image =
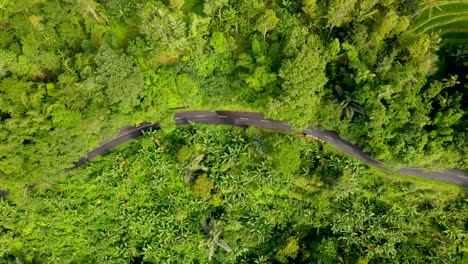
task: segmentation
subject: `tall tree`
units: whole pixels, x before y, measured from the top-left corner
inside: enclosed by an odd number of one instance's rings
[[[256,30],[262,33],[264,41],[266,37],[267,32],[273,30],[279,22],[279,18],[276,16],[275,12],[271,9],[266,9],[264,14],[257,19],[256,26]]]
[[[283,79],[281,99],[272,102],[269,114],[274,117],[283,120],[291,120],[297,127],[304,127],[309,125],[311,121],[316,120],[318,110],[323,95],[322,92],[324,86],[328,80],[325,73],[325,69],[327,61],[324,53],[325,49],[319,37],[315,35],[310,35],[307,39],[306,43],[302,46],[297,56],[284,62],[279,71],[279,77]]]
[[[172,55],[176,55],[178,50],[184,50],[187,44],[188,40],[187,24],[185,20],[184,12],[175,10],[171,11],[164,5],[160,2],[154,3],[146,3],[139,13],[142,20],[141,31],[146,37],[150,44],[154,48],[159,52],[168,52]]]

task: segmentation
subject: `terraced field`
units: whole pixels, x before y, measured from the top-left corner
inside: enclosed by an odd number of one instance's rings
[[[440,32],[441,36],[445,39],[468,39],[468,1],[464,0],[456,0],[454,1],[438,1],[433,4],[426,4],[419,15],[414,20],[408,32],[414,32],[419,34],[424,33]]]

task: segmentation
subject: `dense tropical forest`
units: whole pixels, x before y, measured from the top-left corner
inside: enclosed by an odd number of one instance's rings
[[[466,263],[468,259],[468,197],[466,191],[432,190],[419,185],[382,178],[360,162],[333,153],[310,137],[226,126],[187,126],[178,128],[174,132],[152,131],[121,148],[68,173],[56,176],[21,193],[15,193],[0,201],[0,257],[2,263],[354,263]]]
[[[188,126],[175,128],[173,116],[176,111],[197,109],[255,111],[293,125],[297,129],[314,126],[338,132],[342,138],[358,145],[391,168],[414,166],[437,170],[450,167],[468,170],[468,2],[464,0],[161,0],[0,0],[0,263],[468,263],[468,197],[465,189],[399,181],[348,157],[344,157],[311,137],[248,128]],[[62,172],[99,143],[116,135],[122,126],[159,121],[163,130],[153,131],[111,153],[67,173]]]
[[[468,2],[460,0],[448,1],[424,0],[281,0],[172,0],[166,1],[132,0],[0,0],[0,179],[28,183],[47,178],[60,169],[66,168],[103,140],[115,135],[123,125],[159,121],[171,128],[173,111],[184,109],[242,109],[264,112],[267,116],[294,124],[296,128],[314,125],[339,132],[342,137],[361,146],[391,166],[413,165],[434,169],[451,167],[468,169],[467,104],[467,40]]]

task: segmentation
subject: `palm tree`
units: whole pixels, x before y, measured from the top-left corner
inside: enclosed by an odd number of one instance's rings
[[[200,165],[200,163],[203,159],[206,156],[203,154],[201,154],[194,157],[195,158],[190,158],[186,164],[184,166],[185,173],[184,177],[184,181],[185,183],[189,183],[191,179],[191,176],[193,172],[200,169],[204,171],[208,171],[208,168]]]
[[[452,241],[455,241],[455,243],[460,244],[465,240],[467,236],[465,235],[463,231],[455,227],[451,227],[444,231],[443,232],[446,238]]]
[[[222,231],[219,227],[219,226],[214,219],[209,219],[208,223],[202,220],[200,220],[200,224],[204,230],[208,237],[207,238],[205,242],[208,245],[209,249],[209,257],[208,255],[209,260],[211,260],[214,254],[215,248],[216,245],[220,247],[226,251],[227,252],[231,252],[232,250],[230,246],[227,243],[220,239],[220,236]]]
[[[342,111],[342,116],[346,117],[348,119],[352,119],[352,117],[356,114],[354,113],[364,114],[365,110],[358,102],[358,101],[354,100],[350,92],[346,91],[344,91],[342,87],[336,84],[335,89],[336,91],[339,96],[341,101],[339,105]]]

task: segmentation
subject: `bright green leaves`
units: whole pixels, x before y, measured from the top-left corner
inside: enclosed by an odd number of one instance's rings
[[[172,12],[160,2],[148,3],[144,5],[139,14],[143,21],[141,28],[141,32],[143,33],[154,48],[162,52],[168,52],[171,54],[176,53],[177,49],[183,49],[186,47],[188,39],[187,32],[187,25],[184,19],[184,14],[180,11],[176,11]]]
[[[214,187],[214,183],[209,179],[208,179],[206,174],[202,174],[195,179],[194,183],[191,187],[191,189],[194,195],[199,197],[203,200],[205,201],[209,200],[212,196],[212,191]]]
[[[305,13],[311,17],[315,17],[316,13],[318,7],[317,6],[316,0],[303,0],[302,3],[302,9]]]
[[[205,2],[204,0],[203,13],[206,14],[207,16],[211,16],[218,15],[219,17],[219,13],[224,6],[228,4],[228,0],[206,0]]]
[[[249,100],[265,100],[265,94],[270,95],[277,90],[277,73],[272,68],[274,62],[279,55],[279,46],[275,44],[270,46],[266,41],[262,40],[259,36],[255,36],[252,40],[251,44],[252,48],[251,53],[241,53],[237,56],[237,60],[236,64],[239,68],[239,76],[244,81],[247,86],[244,88],[244,92]]]
[[[223,53],[227,51],[229,49],[228,47],[228,43],[222,32],[214,32],[211,37],[210,39],[210,43],[213,48],[215,52],[219,53]]]
[[[241,53],[238,56],[236,65],[249,71],[245,73],[240,74],[242,78],[249,87],[256,91],[261,91],[270,92],[274,90],[276,79],[277,81],[277,73],[272,71],[271,69],[273,62],[273,58],[275,50],[274,47],[269,47],[267,42],[257,38],[252,39],[252,54]]]
[[[265,2],[262,0],[240,0],[238,4],[239,5],[237,9],[239,10],[240,16],[241,18],[245,19],[243,22],[242,26],[247,28],[251,25],[247,25],[244,23],[253,22],[254,18],[258,17],[265,9]]]
[[[21,69],[25,67],[31,68],[40,65],[46,69],[38,68],[36,78],[44,78],[48,83],[19,80],[15,78],[6,78],[2,80],[0,109],[2,113],[8,113],[8,118],[3,121],[0,128],[12,134],[2,144],[1,148],[11,155],[1,157],[2,168],[9,168],[2,171],[11,177],[15,174],[20,182],[35,181],[57,171],[61,168],[70,167],[73,161],[85,154],[85,150],[90,149],[89,134],[110,134],[108,122],[112,121],[111,127],[118,127],[128,122],[121,116],[116,115],[108,119],[110,113],[117,114],[134,112],[144,94],[143,79],[139,70],[133,63],[133,59],[123,54],[119,54],[107,47],[102,47],[94,57],[82,53],[61,61],[58,56],[50,52],[38,52],[29,47],[24,49],[25,55],[20,55],[16,61],[5,63],[6,67],[10,67],[9,72],[14,74],[18,70],[24,73],[23,78],[31,78],[31,69]],[[57,70],[57,63],[67,71],[58,78],[52,71]],[[36,57],[29,62],[25,59]],[[54,83],[54,77],[60,81]],[[29,63],[34,60],[37,64]]]
[[[353,11],[357,2],[359,2],[356,0],[332,0],[328,6],[328,16],[327,14],[329,26],[334,27],[339,27],[345,24],[350,22],[352,19]]]
[[[266,38],[266,33],[276,28],[277,23],[278,25],[279,19],[275,13],[272,9],[266,9],[263,15],[262,15],[257,19],[256,26],[256,30],[262,34],[264,41]]]
[[[355,161],[323,151],[307,137],[223,126],[184,126],[169,134],[159,131],[151,132],[131,143],[119,152],[114,152],[75,170],[66,176],[53,176],[53,182],[47,181],[25,191],[0,199],[0,254],[2,260],[13,259],[32,262],[61,262],[126,263],[141,260],[151,263],[209,263],[251,263],[274,260],[279,263],[317,263],[335,263],[345,259],[367,262],[432,262],[459,262],[466,232],[467,205],[462,192],[434,191],[417,185],[380,178]],[[193,181],[184,184],[184,168],[190,165]],[[278,163],[287,170],[280,173]],[[271,156],[270,145],[276,145]]]
[[[284,55],[288,57],[296,56],[299,52],[306,44],[309,33],[307,28],[305,27],[295,27],[290,33],[289,37],[289,41],[285,44],[283,51]]]
[[[210,18],[202,17],[194,13],[185,14],[182,10],[170,9],[160,2],[155,2],[145,4],[138,14],[142,20],[142,24],[139,28],[146,42],[142,44],[146,50],[151,49],[153,54],[157,56],[163,54],[169,57],[178,58],[182,55],[187,55],[187,53],[194,55],[202,53],[206,42],[205,36],[208,35],[208,27],[210,22]]]
[[[324,52],[324,48],[320,39],[314,35],[310,35],[295,58],[291,59],[285,61],[279,71],[279,75],[283,80],[282,88],[283,92],[282,98],[277,101],[272,103],[269,114],[277,119],[284,120],[291,120],[297,127],[305,127],[309,125],[311,121],[317,119],[317,113],[320,107],[322,89],[328,80],[325,74],[325,68],[327,61]]]
[[[0,50],[0,77],[4,77],[8,72],[12,70],[13,66],[16,62],[16,57],[15,53],[7,50],[1,49]]]
[[[454,44],[441,48],[440,36],[411,32],[412,17],[423,17],[432,11],[414,1],[374,0],[283,1],[243,0],[170,1],[86,0],[73,1],[49,0],[1,1],[2,21],[0,25],[0,105],[2,170],[24,178],[55,173],[57,168],[68,166],[88,149],[117,132],[120,126],[145,121],[158,121],[174,126],[171,108],[203,108],[218,109],[241,106],[254,111],[268,111],[269,116],[291,122],[297,127],[312,124],[339,131],[340,135],[359,144],[379,157],[410,165],[466,164],[466,152],[462,146],[464,142],[466,108],[464,102],[466,47]],[[459,75],[458,80],[442,80],[451,75]],[[427,77],[435,72],[438,65],[444,65],[438,74]],[[460,36],[459,32],[445,32],[452,36]]]
[[[179,73],[175,68],[169,67],[162,67],[156,71],[150,70],[145,72],[146,85],[145,86],[144,99],[140,104],[140,108],[145,110],[145,112],[151,113],[147,118],[155,118],[155,116],[160,116],[163,112],[165,117],[169,112],[169,108],[191,107],[198,104],[200,102],[199,89],[199,84],[186,73]]]
[[[261,67],[256,67],[252,75],[248,76],[246,76],[245,81],[248,85],[250,87],[257,91],[260,91],[266,88],[277,80],[277,76],[276,73],[270,72],[268,67],[264,66],[259,66]]]
[[[285,244],[284,247],[279,250],[278,255],[280,256],[280,260],[284,263],[285,263],[289,260],[287,259],[295,259],[299,251],[299,244],[296,238],[292,237],[291,237],[287,239]]]
[[[43,103],[46,93],[44,85],[38,85],[31,82],[27,82],[13,78],[3,78],[0,83],[0,113],[5,116],[0,123],[0,129],[3,139],[0,145],[0,173],[4,173],[19,180],[25,180],[26,172],[33,167],[40,173],[48,170],[50,165],[55,161],[46,159],[42,163],[39,156],[41,152],[37,147],[38,142],[43,142],[44,138],[36,138],[42,136],[45,132],[50,130],[51,126],[46,108],[47,106]],[[29,163],[39,163],[44,166],[39,168]]]
[[[185,2],[185,0],[170,0],[169,3],[170,1],[170,5],[172,8],[181,9]]]
[[[283,142],[277,146],[276,146],[275,150],[272,155],[273,161],[274,166],[276,171],[281,174],[287,176],[294,175],[299,169],[301,164],[300,151],[298,142],[290,142],[292,143],[287,142]]]
[[[401,44],[401,48],[405,51],[405,56],[403,58],[408,61],[417,62],[415,64],[422,73],[426,76],[434,74],[437,70],[437,65],[436,65],[438,58],[434,52],[436,51],[441,40],[437,35],[428,35],[424,34],[419,36],[409,35],[404,35],[400,40]]]
[[[62,106],[52,106],[50,107],[54,109],[51,113],[52,120],[52,124],[55,126],[59,126],[65,128],[74,128],[79,124],[82,122],[82,116],[80,112],[66,109],[65,108],[62,104]]]
[[[408,28],[410,21],[407,17],[399,16],[396,11],[390,10],[384,15],[380,16],[378,21],[376,22],[375,27],[373,31],[373,41],[377,44],[381,44],[377,42],[379,42],[386,38],[392,37],[393,35],[400,34]]]
[[[110,105],[117,112],[127,113],[133,110],[139,103],[143,95],[144,88],[142,75],[138,67],[134,65],[133,59],[124,54],[119,55],[114,51],[104,46],[97,55],[94,60],[97,66],[96,72],[90,81],[103,86],[104,95],[106,99],[102,103]]]
[[[33,78],[37,78],[41,79],[45,77],[45,72],[49,71],[57,71],[61,65],[58,56],[52,53],[48,52],[40,52],[31,48],[23,47],[24,55],[17,56],[14,52],[6,50],[0,50],[0,76],[5,76],[9,73],[17,76],[22,77],[29,79]]]
[[[326,262],[332,262],[336,259],[339,254],[338,251],[338,247],[339,243],[337,239],[335,238],[329,237],[331,238],[324,238],[318,243],[317,244],[316,250],[317,254],[317,258],[322,260]]]

